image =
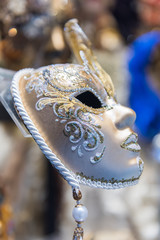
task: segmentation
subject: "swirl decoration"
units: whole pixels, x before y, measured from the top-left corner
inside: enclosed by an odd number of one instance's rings
[[[55,120],[61,119],[61,123],[65,123],[64,130],[64,135],[68,137],[70,142],[73,144],[71,148],[72,151],[78,150],[77,151],[79,157],[84,157],[84,151],[94,151],[98,148],[100,144],[103,144],[104,140],[104,135],[100,130],[101,126],[96,124],[92,116],[96,114],[97,109],[89,112],[86,108],[84,108],[83,104],[75,98],[71,98],[71,96],[56,90],[53,85],[51,86],[48,79],[50,76],[49,70],[43,72],[43,77],[38,78],[30,81],[26,86],[26,90],[30,93],[31,91],[35,90],[37,97],[40,97],[36,104],[36,109],[39,111],[43,109],[47,105],[53,106],[53,110],[54,114],[59,118]],[[90,157],[90,162],[93,164],[98,163],[102,158],[105,150],[105,146],[103,146],[101,152],[97,152],[95,155]],[[95,113],[92,112],[95,110]]]

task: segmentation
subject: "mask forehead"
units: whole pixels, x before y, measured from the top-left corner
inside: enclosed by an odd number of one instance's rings
[[[106,103],[107,97],[108,95],[104,87],[95,74],[88,70],[86,70],[83,66],[72,64],[64,64],[62,65],[52,65],[47,67],[40,70],[35,71],[35,74],[32,75],[30,83],[36,82],[37,86],[39,81],[39,83],[40,87],[42,84],[47,85],[47,88],[53,91],[57,92],[59,91],[66,95],[70,95],[75,96],[82,92],[89,91],[93,92],[100,101],[103,107]]]

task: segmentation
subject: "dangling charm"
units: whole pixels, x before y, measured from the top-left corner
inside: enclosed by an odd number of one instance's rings
[[[77,227],[75,229],[73,237],[73,240],[83,240],[83,228],[81,227],[81,223],[84,222],[88,215],[88,211],[86,207],[81,204],[80,205],[80,200],[82,197],[81,191],[78,189],[73,189],[73,197],[77,202],[77,203],[72,212],[72,215],[75,220],[77,223]]]
[[[75,229],[73,237],[73,240],[83,240],[83,228],[82,227],[78,227],[78,225]]]

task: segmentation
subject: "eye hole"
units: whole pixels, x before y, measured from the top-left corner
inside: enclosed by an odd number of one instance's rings
[[[102,106],[101,102],[99,100],[92,92],[88,91],[87,91],[85,92],[84,92],[76,96],[76,98],[84,104],[90,107],[95,108],[101,108]]]

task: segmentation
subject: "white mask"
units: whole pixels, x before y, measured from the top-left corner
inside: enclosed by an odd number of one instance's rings
[[[140,157],[140,147],[137,142],[137,135],[131,129],[135,119],[135,113],[130,109],[120,105],[115,99],[115,94],[113,85],[111,80],[107,73],[100,67],[90,48],[90,43],[86,36],[78,25],[76,20],[70,20],[65,26],[65,32],[67,40],[75,54],[81,65],[71,64],[66,64],[52,65],[40,68],[36,70],[32,69],[24,69],[16,73],[13,80],[12,87],[12,92],[15,106],[19,114],[35,140],[38,144],[46,156],[73,188],[78,187],[80,183],[94,187],[110,189],[123,187],[135,184],[141,175],[143,168],[143,163]]]

